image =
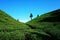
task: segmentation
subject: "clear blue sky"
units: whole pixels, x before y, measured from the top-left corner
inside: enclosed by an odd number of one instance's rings
[[[49,12],[53,10],[59,9],[60,7],[60,0],[0,0],[0,9],[4,11],[14,18],[17,19],[21,20],[19,21],[25,22],[31,19],[29,17],[30,13],[34,14],[33,15],[33,17],[35,17],[39,14],[40,15],[44,13]]]

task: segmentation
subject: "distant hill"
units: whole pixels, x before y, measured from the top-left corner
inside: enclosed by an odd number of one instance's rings
[[[60,9],[56,10],[54,10],[54,11],[43,14],[39,17],[34,18],[33,20],[35,20],[39,22],[39,21],[42,22],[59,22],[60,20]]]
[[[0,25],[3,25],[1,24],[8,26],[9,25],[13,27],[14,27],[14,28],[19,26],[21,28],[26,28],[24,27],[28,28],[30,27],[28,27],[23,23],[20,22],[12,17],[6,13],[4,11],[0,10]]]
[[[35,18],[28,22],[27,21],[27,25],[29,25],[32,29],[36,29],[38,31],[42,31],[50,35],[51,37],[52,38],[48,40],[60,40],[60,9],[56,9],[58,10],[54,10],[54,11],[43,14],[40,16]]]
[[[41,15],[41,16],[39,17],[43,19],[40,19],[40,23],[41,21],[48,22],[60,22],[60,9],[53,11],[46,14]]]

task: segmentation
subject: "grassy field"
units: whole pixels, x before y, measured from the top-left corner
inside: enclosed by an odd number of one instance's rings
[[[59,12],[60,14],[60,9],[53,11],[42,15],[33,19],[30,21],[26,23],[22,23],[10,16],[6,13],[4,11],[0,10],[0,40],[60,40],[60,18],[59,20],[60,16]]]

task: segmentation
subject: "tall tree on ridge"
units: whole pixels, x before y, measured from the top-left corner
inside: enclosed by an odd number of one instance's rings
[[[33,16],[31,12],[30,15],[31,21]]]

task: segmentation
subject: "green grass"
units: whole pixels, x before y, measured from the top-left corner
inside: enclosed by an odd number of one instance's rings
[[[41,31],[51,36],[52,37],[48,40],[60,40],[60,9],[53,11],[42,15],[31,20],[32,21],[27,22],[28,25],[31,25],[32,29],[36,30],[37,31],[41,32]],[[42,37],[42,36],[41,35],[41,37]],[[48,39],[48,38],[47,37],[47,39]]]
[[[27,32],[27,30],[31,29],[26,25],[25,24],[18,21],[13,18],[6,13],[1,10],[0,11],[0,40],[25,40],[25,32]]]
[[[29,26],[16,20],[12,17],[10,16],[6,13],[1,10],[0,11],[0,40],[39,40],[37,39],[41,40],[39,39],[43,40],[41,38],[36,35],[40,34],[43,35],[48,36],[46,35],[45,35],[45,33],[41,31],[42,32],[39,32],[30,28]],[[44,34],[43,34],[43,33],[44,33]]]
[[[4,11],[0,10],[0,40],[60,40],[60,19],[59,18],[60,18],[60,14],[57,14],[60,13],[60,9],[59,10],[56,10],[52,12],[47,13],[40,16],[36,18],[35,18],[32,20],[26,23],[22,23],[10,16],[6,13]],[[58,20],[55,20],[55,19],[58,19]],[[47,19],[49,19],[47,20]],[[53,19],[54,19],[54,20]],[[55,21],[54,20],[55,20]]]

